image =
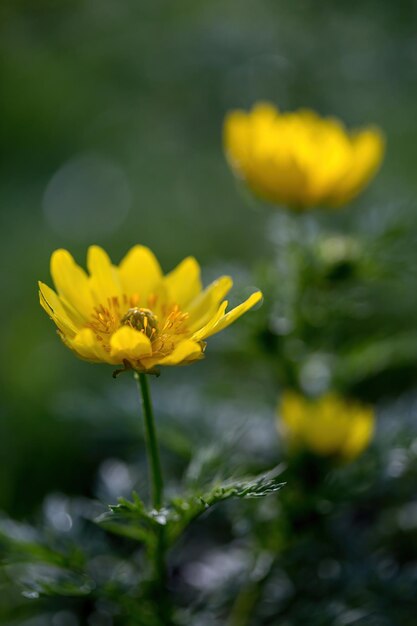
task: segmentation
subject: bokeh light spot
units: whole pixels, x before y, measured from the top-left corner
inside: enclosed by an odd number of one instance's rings
[[[43,197],[43,210],[48,225],[58,234],[72,241],[88,242],[98,237],[105,237],[110,235],[118,229],[127,217],[131,204],[132,197],[129,182],[122,168],[112,160],[97,154],[82,154],[66,162],[53,176],[48,184]]]

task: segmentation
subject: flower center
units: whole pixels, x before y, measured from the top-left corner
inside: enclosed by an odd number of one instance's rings
[[[128,325],[137,330],[143,333],[152,340],[158,332],[158,319],[150,309],[137,307],[129,308],[125,315],[121,319],[121,325]]]

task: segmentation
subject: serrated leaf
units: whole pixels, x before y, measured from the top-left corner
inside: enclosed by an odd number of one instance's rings
[[[278,479],[282,469],[281,467],[272,472],[245,480],[231,481],[212,486],[208,491],[171,499],[167,506],[159,510],[148,510],[135,492],[132,496],[132,502],[120,497],[118,504],[110,506],[108,512],[100,516],[96,521],[108,531],[142,542],[151,548],[155,547],[157,535],[161,527],[165,527],[168,544],[172,544],[181,534],[190,523],[211,507],[220,502],[233,498],[247,499],[264,497],[280,490],[284,484]]]
[[[158,515],[159,512],[147,510],[144,504],[136,492],[132,492],[132,502],[124,498],[119,498],[117,504],[113,505],[109,505],[109,511],[99,516],[95,521],[107,531],[150,545],[155,544],[155,528],[160,526]]]
[[[285,483],[279,481],[278,477],[270,478],[266,476],[262,476],[254,481],[245,482],[238,484],[234,487],[233,492],[229,497],[246,498],[256,498],[268,496],[279,491],[285,484]]]
[[[280,482],[278,474],[281,474],[281,468],[277,468],[275,475],[265,474],[252,479],[242,480],[224,483],[213,487],[210,491],[206,492],[202,495],[192,495],[184,499],[178,498],[171,501],[171,513],[168,526],[168,535],[171,542],[175,541],[190,523],[200,515],[211,507],[220,502],[234,498],[239,498],[246,499],[263,497],[275,493],[281,489],[285,483]],[[172,515],[175,510],[176,515]]]

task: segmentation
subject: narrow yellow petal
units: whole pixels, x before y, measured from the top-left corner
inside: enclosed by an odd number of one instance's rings
[[[158,284],[162,279],[162,272],[159,263],[154,255],[149,248],[140,245],[136,245],[128,252],[121,262],[119,268],[119,273],[124,293],[129,296],[136,295],[140,298],[138,302],[141,306],[146,306],[149,294],[154,293]]]
[[[224,316],[228,303],[228,301],[225,301],[220,304],[217,311],[211,319],[202,327],[193,334],[191,338],[194,341],[201,341],[210,335],[212,330],[216,325]]]
[[[113,266],[109,257],[101,247],[93,245],[88,249],[87,262],[87,266],[91,276],[90,281],[91,290],[97,303],[106,304],[114,298],[122,296],[121,285],[117,267]]]
[[[218,309],[219,305],[233,286],[233,280],[228,276],[223,276],[212,283],[193,300],[187,307],[187,312],[189,316],[188,323],[188,330],[193,331],[203,327],[215,314]]]
[[[201,292],[202,288],[200,273],[200,267],[196,260],[192,257],[188,257],[181,262],[177,267],[165,276],[164,283],[167,289],[168,295],[172,303],[178,305],[180,309],[185,310],[187,305]]]
[[[184,340],[178,344],[171,354],[159,361],[158,365],[164,365],[169,366],[186,364],[203,358],[204,354],[202,344],[191,340]]]
[[[71,254],[67,250],[59,249],[52,254],[50,268],[53,280],[59,295],[65,299],[66,304],[79,314],[84,321],[90,318],[94,305],[90,289],[88,277],[83,269],[76,264]]]
[[[152,352],[152,347],[149,338],[143,333],[128,326],[123,326],[111,336],[110,342],[111,356],[114,363],[121,363],[125,360],[132,361],[138,360],[144,357],[151,356]]]
[[[237,319],[254,306],[262,299],[262,292],[259,291],[252,294],[247,300],[224,315],[213,325],[209,328],[201,335],[201,340],[219,332],[231,324]]]
[[[71,335],[76,334],[79,329],[75,321],[71,318],[57,294],[45,284],[39,281],[39,290],[40,304],[49,316],[55,323],[61,332]]]

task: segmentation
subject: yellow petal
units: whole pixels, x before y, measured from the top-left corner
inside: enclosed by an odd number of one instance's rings
[[[229,113],[225,118],[223,130],[223,140],[226,153],[231,165],[240,173],[243,169],[249,165],[250,149],[250,125],[248,116],[244,111],[237,110]]]
[[[385,141],[381,132],[377,129],[372,128],[357,133],[352,139],[352,154],[350,167],[347,171],[345,177],[336,184],[333,191],[328,200],[328,204],[336,206],[347,203],[361,192],[379,168],[384,154]]]
[[[293,392],[284,392],[281,402],[281,420],[279,426],[289,443],[298,446],[302,446],[318,455],[329,456],[336,456],[342,459],[351,460],[360,454],[369,443],[374,427],[374,413],[372,408],[348,401],[333,393],[328,393],[316,399],[308,399]]]
[[[304,419],[304,414],[306,409],[304,399],[299,395],[291,391],[285,391],[282,396],[280,414],[280,425],[284,435],[288,437],[294,443],[299,443],[302,437]]]
[[[373,410],[369,408],[370,409],[357,409],[361,412],[354,417],[353,416],[349,435],[344,443],[342,451],[343,456],[348,460],[355,458],[368,446],[374,432],[375,418]]]
[[[45,284],[39,281],[39,290],[40,304],[46,312],[55,323],[61,332],[71,335],[76,334],[79,328],[75,322],[71,318],[57,294]]]
[[[327,419],[317,411],[311,414],[306,414],[304,422],[303,437],[307,448],[319,455],[335,455],[340,454],[345,440],[349,432],[349,426],[345,417],[341,415],[338,420],[334,415]]]
[[[254,146],[258,141],[259,138],[266,138],[272,134],[270,132],[279,114],[278,110],[272,105],[266,102],[261,102],[254,106],[251,113],[247,113],[241,110],[234,110],[227,114],[224,122],[223,135],[224,147],[231,163],[237,170],[246,175],[248,174],[247,168],[250,169]]]
[[[202,327],[193,334],[191,338],[194,341],[201,341],[210,335],[212,330],[216,325],[224,316],[228,303],[228,301],[225,301],[220,304],[217,311],[211,319]]]
[[[110,340],[111,356],[114,363],[121,363],[125,360],[134,361],[152,355],[152,347],[149,338],[143,333],[128,326],[123,326],[112,335]]]
[[[196,333],[200,335],[199,338],[204,339],[214,334],[219,332],[228,326],[250,309],[262,299],[262,292],[259,291],[252,294],[247,300],[224,315],[221,316],[215,323],[202,334]]]
[[[191,302],[186,309],[189,316],[188,321],[188,327],[191,332],[203,327],[215,314],[218,309],[219,305],[233,286],[233,280],[228,276],[223,276],[212,283]]]
[[[332,118],[323,118],[308,109],[281,114],[272,104],[259,103],[248,112],[238,110],[230,112],[225,119],[223,130],[223,141],[227,158],[234,172],[247,183],[248,187],[258,196],[270,202],[286,205],[298,211],[321,205],[333,207],[346,203],[361,191],[373,175],[381,162],[383,151],[383,141],[378,130],[370,129],[354,134],[348,133],[341,122]]]
[[[168,366],[186,364],[204,357],[202,344],[191,340],[184,340],[178,344],[171,354],[159,361],[159,365],[164,365]]]
[[[119,273],[124,293],[129,296],[137,294],[139,298],[138,304],[146,307],[148,295],[155,292],[156,286],[162,279],[162,272],[159,264],[154,254],[146,246],[135,245],[127,254],[121,262],[119,268]]]
[[[52,277],[55,285],[60,296],[65,299],[66,304],[81,316],[84,321],[89,319],[93,310],[94,304],[90,290],[89,280],[84,270],[76,264],[71,254],[67,250],[59,249],[52,254],[50,268]]]
[[[117,268],[113,266],[109,257],[105,251],[100,246],[89,246],[87,258],[87,265],[90,275],[90,285],[96,301],[97,302],[105,305],[114,298],[121,296],[121,286]]]
[[[177,304],[181,310],[186,310],[187,305],[201,292],[202,288],[199,263],[192,257],[188,257],[181,262],[176,268],[166,275],[164,282],[168,292],[168,296],[173,304]]]
[[[94,362],[101,362],[114,363],[109,354],[104,348],[101,342],[98,341],[96,336],[90,328],[84,328],[71,340],[65,338],[65,343],[82,358]]]
[[[307,401],[304,417],[303,435],[307,448],[320,455],[335,455],[340,454],[344,443],[349,433],[350,425],[350,405],[333,393],[328,393],[315,400]]]

